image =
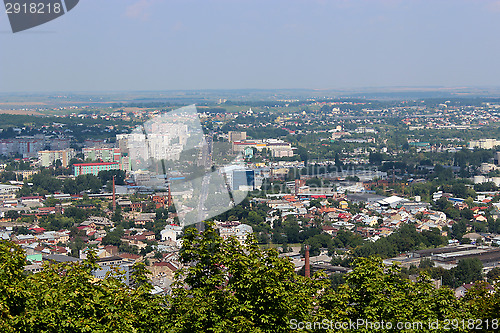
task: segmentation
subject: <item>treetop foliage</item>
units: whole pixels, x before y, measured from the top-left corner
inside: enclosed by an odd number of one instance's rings
[[[185,267],[177,271],[172,293],[168,296],[152,295],[145,264],[135,264],[131,275],[132,285],[127,287],[114,273],[102,280],[95,279],[91,272],[97,268],[96,257],[90,251],[88,259],[75,263],[45,263],[43,272],[27,275],[22,271],[27,259],[19,246],[0,240],[0,331],[5,332],[226,332],[290,332],[294,323],[348,322],[360,319],[389,322],[395,327],[398,322],[423,322],[423,327],[414,332],[431,332],[426,323],[437,320],[443,325],[445,320],[492,319],[497,317],[500,304],[500,291],[486,292],[485,285],[479,283],[461,299],[457,299],[448,287],[435,288],[428,275],[423,271],[414,283],[402,276],[399,266],[385,266],[379,257],[360,258],[355,261],[353,270],[344,276],[345,281],[332,288],[325,274],[320,272],[310,278],[296,275],[293,264],[287,259],[280,257],[275,249],[261,250],[252,237],[242,245],[234,238],[223,240],[210,225],[202,234],[192,228],[186,230],[180,258]],[[455,332],[468,332],[467,327],[460,326]],[[324,332],[317,327],[305,331]],[[359,332],[372,332],[363,327]],[[334,332],[340,331],[333,328],[325,332]],[[475,265],[471,261],[461,266]]]

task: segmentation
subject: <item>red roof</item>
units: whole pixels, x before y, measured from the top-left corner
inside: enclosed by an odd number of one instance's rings
[[[175,272],[177,269],[176,267],[169,262],[157,262],[152,265],[154,266],[158,266],[165,267],[165,266],[169,268],[171,270]]]
[[[74,166],[93,166],[110,165],[119,165],[119,163],[117,162],[102,162],[100,163],[86,163],[74,164]]]
[[[326,207],[324,206],[320,208],[319,212],[322,213],[335,212],[336,210],[336,208],[334,207]]]
[[[41,228],[29,228],[29,230],[34,231],[36,233],[40,233],[45,231],[47,229]]]
[[[55,207],[39,207],[38,210],[41,211],[55,211]]]

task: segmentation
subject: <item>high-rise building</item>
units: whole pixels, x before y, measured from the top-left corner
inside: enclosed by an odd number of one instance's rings
[[[229,136],[229,142],[235,142],[242,141],[246,140],[247,137],[246,132],[231,131],[230,130],[228,134]]]
[[[29,158],[37,156],[38,151],[43,150],[46,144],[44,135],[36,135],[34,136],[25,136],[17,137],[10,139],[4,139],[0,140],[0,154],[2,155],[19,154],[23,156],[23,158]]]
[[[481,139],[477,140],[471,140],[469,143],[469,148],[472,149],[476,148],[487,149],[491,149],[495,147],[496,146],[500,145],[500,141],[499,141],[495,139]]]
[[[233,191],[236,190],[252,190],[254,189],[255,181],[255,174],[254,170],[234,170],[232,173],[232,182],[231,187]]]
[[[53,150],[64,150],[70,148],[71,139],[63,137],[58,137],[60,138],[56,138],[50,139],[49,145],[50,143],[50,149]]]
[[[83,148],[82,150],[85,159],[88,159],[96,161],[100,160],[103,162],[119,162],[121,155],[119,148]]]
[[[18,146],[17,152],[23,156],[23,158],[27,158],[36,157],[38,151],[42,150],[45,146],[45,142],[44,138],[32,137],[19,137],[14,139],[15,142],[17,142],[17,148]]]
[[[40,166],[47,167],[53,164],[55,161],[60,160],[63,167],[67,167],[70,161],[75,155],[75,151],[72,149],[66,149],[64,150],[47,150],[38,152],[38,159]]]

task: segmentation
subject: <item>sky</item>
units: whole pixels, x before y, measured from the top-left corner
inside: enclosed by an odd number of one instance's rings
[[[6,13],[0,11],[0,92],[119,91],[225,89],[360,89],[369,87],[430,86],[459,87],[500,87],[500,1],[488,0],[205,0],[81,0],[73,10],[47,24],[19,33],[12,33]]]

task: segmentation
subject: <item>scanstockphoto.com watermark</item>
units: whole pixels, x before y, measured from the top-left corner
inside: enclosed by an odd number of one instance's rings
[[[79,0],[4,0],[5,12],[8,16],[12,31],[14,33],[30,29],[34,27],[39,26],[55,19],[63,15],[73,9],[79,2]]]
[[[325,319],[318,322],[311,322],[299,321],[296,319],[291,319],[289,323],[290,330],[336,330],[359,330],[380,331],[397,329],[398,330],[410,330],[414,331],[423,330],[455,330],[459,329],[472,331],[493,330],[498,330],[500,327],[500,320],[496,318],[494,319],[448,319],[442,320],[414,321],[400,321],[396,322],[386,321],[373,321],[365,319],[361,319],[345,321],[336,321]]]

